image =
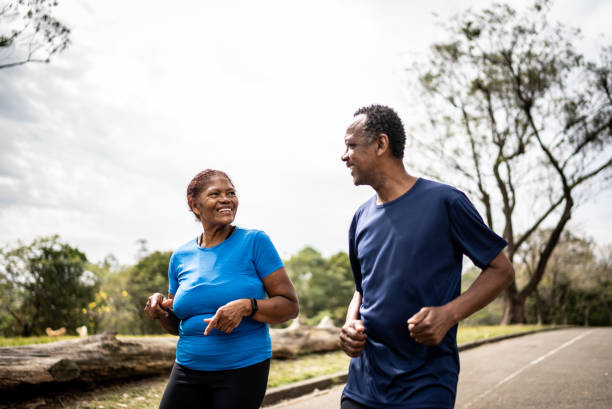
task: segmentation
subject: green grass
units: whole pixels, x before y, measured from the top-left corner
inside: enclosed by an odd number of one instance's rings
[[[60,336],[56,337],[42,336],[20,337],[12,337],[8,338],[4,337],[0,337],[0,347],[17,346],[27,345],[34,344],[41,344],[54,342],[64,340],[74,339],[80,337],[77,335],[69,335],[67,336]]]
[[[268,387],[273,387],[291,383],[315,377],[334,373],[348,369],[350,358],[341,351],[320,354],[311,354],[300,357],[296,359],[282,360],[272,360],[268,383]]]
[[[124,385],[105,388],[93,392],[85,396],[76,397],[69,402],[62,401],[60,407],[75,409],[119,409],[123,408],[138,409],[147,409],[158,406],[167,381],[165,376],[140,381],[128,382]],[[350,360],[342,351],[328,353],[303,355],[295,359],[279,360],[272,360],[268,383],[269,387],[279,386],[315,377],[346,370]],[[541,327],[530,325],[495,326],[459,326],[458,339],[459,344],[502,335],[530,331]],[[28,339],[18,338],[0,338],[0,345],[24,345]],[[50,342],[46,337],[35,337],[31,343]],[[60,337],[60,339],[71,339],[75,337]]]
[[[0,337],[0,347],[18,346],[34,344],[41,344],[48,343],[65,340],[69,340],[79,338],[79,335],[67,335],[63,336],[54,337],[44,336],[18,337]],[[173,337],[173,335],[117,335],[118,338],[131,338],[135,337],[137,338],[168,337]]]
[[[513,325],[503,326],[499,325],[495,326],[464,326],[460,324],[458,331],[457,338],[458,344],[461,344],[478,340],[495,337],[508,334],[526,332],[551,326],[525,325]]]

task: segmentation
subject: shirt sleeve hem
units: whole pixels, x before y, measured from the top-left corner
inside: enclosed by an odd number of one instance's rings
[[[487,254],[487,256],[483,258],[484,263],[475,263],[477,266],[483,270],[487,268],[491,262],[507,245],[508,244],[505,244],[497,246]]]
[[[284,264],[282,263],[280,263],[280,264],[271,269],[267,270],[266,270],[260,274],[260,276],[262,279],[276,271],[282,268],[284,268]]]

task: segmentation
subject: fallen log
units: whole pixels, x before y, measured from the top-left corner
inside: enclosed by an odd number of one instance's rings
[[[101,334],[76,339],[43,344],[0,348],[0,390],[22,389],[35,385],[75,382],[94,384],[105,381],[157,375],[169,373],[175,359],[177,337],[150,338],[128,337],[117,338],[113,333],[106,332]],[[339,349],[338,337],[340,330],[327,322],[317,327],[308,327],[296,320],[295,324],[285,329],[270,329],[273,348],[273,358],[293,358],[300,354],[331,351]]]
[[[117,339],[114,334],[106,332],[101,334],[80,339],[61,341],[45,344],[0,348],[0,391],[47,383],[76,381],[92,383],[113,379],[120,379],[168,373],[174,362],[176,345],[176,338],[127,338]]]
[[[325,352],[334,351],[340,349],[339,336],[340,332],[340,328],[335,327],[329,318],[325,317],[317,327],[310,327],[305,325],[297,318],[287,329],[271,329],[270,334],[272,342],[273,358],[293,358],[300,354],[316,352]]]

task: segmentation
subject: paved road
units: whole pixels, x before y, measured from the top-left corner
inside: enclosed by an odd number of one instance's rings
[[[528,409],[532,408],[545,409],[612,409],[612,328],[573,328],[562,330],[545,332],[512,339],[466,351],[460,354],[462,368],[459,381],[456,409]],[[318,392],[290,401],[271,406],[265,409],[338,409],[343,385],[322,392]]]

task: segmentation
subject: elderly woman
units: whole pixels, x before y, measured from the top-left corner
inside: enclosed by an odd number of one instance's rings
[[[232,181],[224,172],[208,169],[196,175],[187,187],[187,200],[189,207],[203,227],[203,233],[177,249],[170,258],[168,299],[158,292],[148,299],[145,310],[150,317],[158,320],[165,330],[179,336],[175,363],[160,405],[161,409],[177,408],[252,409],[260,407],[265,393],[272,350],[268,324],[281,323],[298,315],[298,302],[295,290],[269,237],[263,231],[246,229],[232,225],[238,206],[238,198]]]

